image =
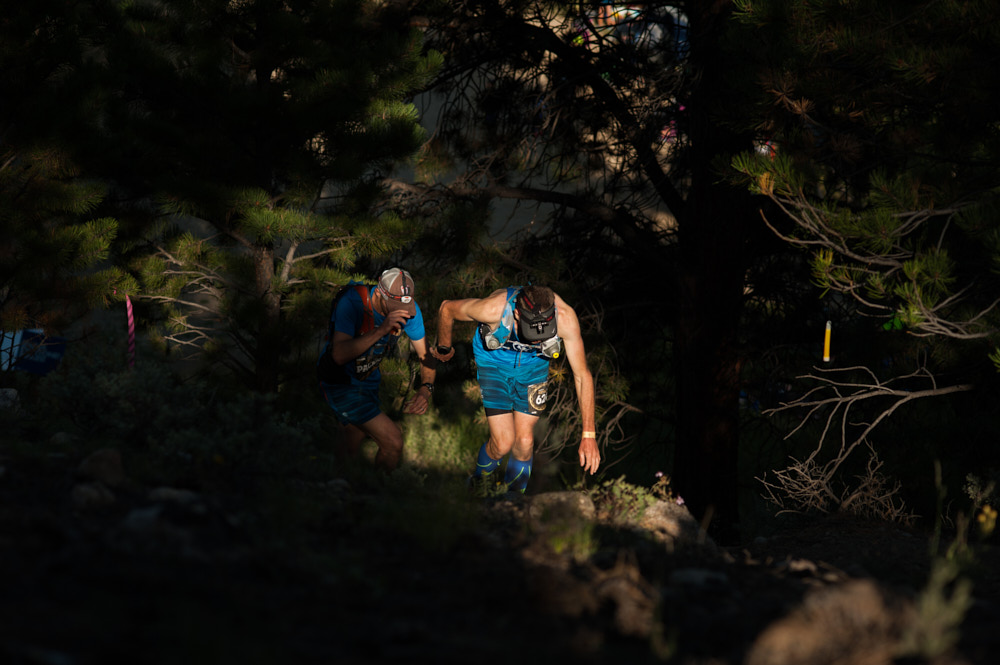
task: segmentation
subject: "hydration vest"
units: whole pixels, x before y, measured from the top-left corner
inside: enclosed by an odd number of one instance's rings
[[[522,287],[508,287],[508,298],[500,321],[496,329],[491,330],[490,325],[485,323],[480,324],[479,330],[481,335],[484,346],[487,350],[496,350],[502,347],[506,344],[515,324],[514,313],[514,302]]]
[[[510,335],[516,323],[514,316],[514,303],[522,288],[521,286],[508,287],[507,301],[501,319],[496,328],[491,330],[490,325],[485,323],[480,324],[479,329],[484,348],[490,351],[494,351],[502,348],[515,351],[532,353],[549,360],[558,358],[561,354],[562,345],[559,337],[555,336],[538,344],[532,344],[510,339]]]

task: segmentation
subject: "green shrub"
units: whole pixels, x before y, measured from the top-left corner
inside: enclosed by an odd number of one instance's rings
[[[641,518],[647,508],[655,503],[658,497],[649,489],[629,483],[622,476],[615,479],[602,481],[588,492],[596,507],[601,518],[616,524],[636,522]]]
[[[262,471],[274,474],[307,472],[315,466],[317,446],[328,436],[322,429],[324,413],[309,418],[283,413],[276,406],[277,396],[232,389],[205,379],[181,377],[164,358],[147,357],[130,369],[121,362],[108,362],[109,349],[98,348],[71,356],[61,370],[41,379],[37,396],[28,407],[38,440],[49,440],[55,432],[64,432],[77,443],[76,451],[81,457],[96,448],[117,448],[124,452],[133,472],[140,470],[151,475],[150,482],[191,484],[197,476],[218,477],[236,469]]]

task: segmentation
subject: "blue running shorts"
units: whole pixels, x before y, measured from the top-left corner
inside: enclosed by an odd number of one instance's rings
[[[483,403],[488,415],[492,412],[511,412],[515,411],[537,416],[545,410],[547,393],[548,363],[544,362],[529,368],[523,368],[501,367],[479,364],[477,368],[477,375],[482,395]]]
[[[333,410],[339,422],[345,425],[352,424],[362,424],[381,414],[378,382],[371,385],[337,385],[321,382],[320,387],[326,401]]]

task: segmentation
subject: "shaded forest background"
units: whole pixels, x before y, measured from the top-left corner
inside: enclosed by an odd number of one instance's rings
[[[171,486],[237,488],[248,474],[344,476],[329,458],[330,416],[315,390],[314,366],[335,286],[399,264],[413,273],[430,332],[440,299],[485,295],[499,286],[530,282],[549,284],[582,314],[588,357],[597,382],[599,439],[606,461],[600,478],[583,479],[573,463],[580,422],[565,365],[552,364],[553,409],[537,435],[540,460],[531,491],[591,487],[618,479],[648,489],[664,474],[697,521],[721,544],[742,544],[801,515],[847,514],[991,539],[998,500],[997,315],[1000,239],[997,201],[1000,10],[990,2],[699,2],[669,3],[264,1],[40,2],[11,8],[0,21],[0,314],[5,341],[24,329],[67,344],[60,367],[44,376],[17,370],[6,341],[0,386],[15,390],[20,407],[5,409],[4,459],[80,458],[109,446],[141,456],[145,474]],[[485,431],[468,353],[440,371],[434,414],[424,422],[399,414],[416,369],[405,353],[386,368],[386,408],[404,424],[411,464],[418,472],[460,474]],[[832,329],[830,359],[823,358],[826,323]],[[133,352],[126,316],[138,328]]]

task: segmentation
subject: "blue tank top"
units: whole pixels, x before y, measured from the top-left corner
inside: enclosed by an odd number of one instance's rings
[[[539,354],[538,345],[521,342],[518,338],[516,323],[513,318],[513,311],[516,298],[522,287],[510,285],[507,289],[507,301],[498,329],[493,332],[493,337],[502,344],[496,349],[488,349],[484,340],[491,330],[488,324],[481,324],[473,338],[473,350],[477,363],[503,368],[535,368],[549,361]]]

